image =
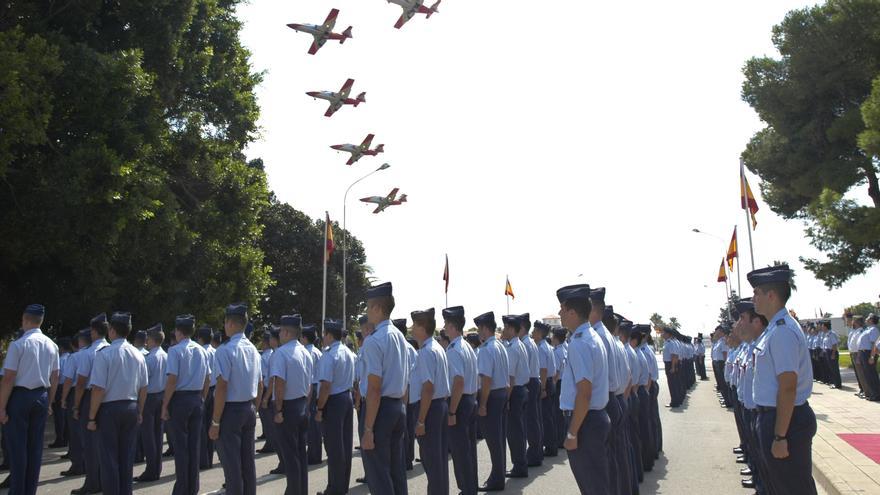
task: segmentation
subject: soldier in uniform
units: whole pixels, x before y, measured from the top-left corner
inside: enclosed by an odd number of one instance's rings
[[[507,455],[505,442],[507,422],[505,410],[510,396],[513,383],[506,348],[495,336],[496,324],[494,313],[488,312],[473,319],[478,330],[480,338],[483,342],[477,355],[478,361],[478,373],[481,381],[478,413],[481,430],[489,450],[492,466],[490,475],[486,482],[477,489],[481,492],[502,491],[505,487],[505,476]]]
[[[312,365],[313,373],[311,387],[312,393],[309,400],[309,417],[308,440],[308,465],[316,465],[322,463],[322,453],[323,447],[320,424],[315,420],[317,413],[317,398],[319,386],[318,373],[318,364],[321,358],[322,354],[318,340],[316,325],[303,325],[302,332],[301,342],[312,358]]]
[[[226,308],[224,328],[229,341],[218,349],[214,356],[217,369],[217,384],[215,390],[214,408],[209,437],[216,442],[221,452],[220,457],[226,483],[226,493],[230,495],[256,495],[255,440],[256,411],[254,402],[261,392],[261,369],[258,351],[245,335],[245,330],[248,324],[246,304],[232,304]]]
[[[539,364],[539,370],[541,378],[541,387],[540,398],[542,427],[543,455],[547,457],[554,457],[558,455],[557,434],[554,418],[555,414],[554,397],[556,395],[554,381],[557,373],[554,353],[548,341],[548,335],[550,331],[550,326],[540,321],[535,321],[532,336],[538,350]]]
[[[754,312],[754,305],[750,298],[745,298],[736,304],[736,309],[739,316],[737,324],[745,344],[743,356],[741,360],[741,373],[738,390],[741,403],[740,413],[742,417],[743,428],[745,433],[745,450],[748,454],[749,465],[741,470],[739,474],[749,477],[742,479],[743,488],[755,488],[756,492],[760,494],[766,493],[763,482],[766,470],[762,462],[755,429],[755,419],[757,414],[753,394],[754,362],[754,351],[758,338],[763,332],[767,326],[767,320]]]
[[[555,362],[557,371],[555,379],[554,416],[554,423],[557,436],[556,441],[557,448],[562,448],[565,440],[566,424],[565,419],[559,406],[561,390],[561,382],[563,378],[562,371],[564,368],[567,355],[568,344],[567,341],[567,330],[562,327],[556,327],[551,329],[552,336],[551,341],[553,348]]]
[[[720,401],[722,407],[726,407],[726,383],[723,377],[723,373],[724,363],[727,358],[728,349],[725,342],[724,336],[724,332],[721,326],[717,326],[712,336],[713,342],[711,353],[713,372],[716,382],[716,390],[718,393]]]
[[[77,383],[74,407],[74,416],[78,419],[83,436],[84,459],[86,474],[83,487],[72,491],[73,495],[100,493],[102,485],[97,434],[87,428],[92,386],[90,378],[95,356],[101,349],[109,345],[106,340],[106,336],[109,330],[106,314],[102,313],[90,320],[90,332],[91,344],[80,356],[77,366]]]
[[[143,446],[146,464],[145,471],[139,476],[134,478],[134,482],[146,482],[158,480],[161,475],[162,467],[161,455],[163,424],[161,411],[167,379],[167,353],[161,347],[165,337],[162,324],[160,323],[147,330],[146,347],[148,352],[145,358],[148,378],[147,393],[143,410],[140,434]]]
[[[765,317],[771,323],[755,347],[753,396],[757,411],[758,444],[767,467],[767,483],[772,493],[816,494],[816,488],[812,475],[811,444],[817,428],[815,416],[807,401],[812,389],[812,373],[806,341],[798,323],[792,318],[785,307],[790,295],[791,271],[786,264],[752,271],[746,276],[754,290],[753,302],[757,313]]]
[[[698,333],[694,343],[695,349],[695,354],[697,373],[699,374],[701,382],[709,380],[706,374],[705,359],[705,351],[704,338],[702,333]]]
[[[527,393],[524,417],[524,422],[526,429],[527,450],[526,455],[528,467],[537,467],[543,463],[543,423],[540,404],[543,387],[540,370],[540,361],[536,344],[529,335],[532,325],[529,312],[518,316],[519,329],[517,335],[525,347],[527,355],[527,365],[529,372],[529,381],[526,385]]]
[[[202,422],[204,415],[204,400],[210,381],[210,366],[207,352],[202,347],[192,340],[195,326],[195,318],[192,314],[177,316],[175,320],[175,338],[178,343],[169,349],[166,362],[166,373],[167,377],[162,404],[162,416],[170,432],[174,448],[174,457],[176,477],[173,491],[173,495],[196,495],[199,489],[199,472]]]
[[[261,374],[262,388],[262,394],[258,398],[257,402],[258,408],[258,414],[262,429],[262,433],[257,439],[265,439],[265,443],[261,449],[257,450],[257,453],[266,454],[275,452],[272,437],[272,413],[268,404],[271,391],[269,375],[270,361],[271,357],[274,352],[274,347],[272,346],[271,329],[271,324],[263,333],[260,356],[262,375]]]
[[[362,438],[364,432],[365,402],[367,391],[368,379],[365,370],[365,363],[363,357],[363,349],[365,341],[372,334],[376,326],[370,323],[367,316],[364,315],[359,318],[359,325],[361,336],[355,363],[354,406],[357,412],[358,418],[358,439]],[[366,477],[356,478],[357,483],[366,483]],[[362,465],[365,459],[361,455]],[[356,448],[360,450],[360,444]],[[366,467],[364,463],[364,469],[366,472]]]
[[[862,364],[862,371],[863,381],[866,389],[865,398],[871,401],[880,401],[880,378],[878,374],[876,363],[877,348],[876,345],[880,336],[880,330],[878,330],[878,316],[874,314],[870,314],[866,319],[867,325],[860,333],[857,341],[859,352],[859,359]]]
[[[609,402],[614,399],[618,404],[621,416],[615,432],[618,444],[616,451],[617,455],[617,485],[619,493],[624,494],[629,492],[629,488],[632,484],[631,479],[632,467],[630,462],[627,419],[628,415],[628,405],[625,396],[631,384],[631,371],[625,347],[619,336],[619,321],[620,316],[615,314],[611,305],[606,305],[601,323],[609,331],[613,338],[611,343],[617,354],[615,361],[616,372],[619,378],[617,388],[610,391]],[[609,471],[609,482],[613,482],[610,469]]]
[[[407,472],[412,470],[415,459],[415,429],[418,404],[419,398],[410,396],[408,386],[405,393],[406,415],[406,427],[404,440],[405,444],[405,463]],[[406,338],[408,345],[406,348],[408,359],[410,376],[412,374],[417,358],[418,342],[410,338]],[[407,333],[407,320],[404,318],[400,319],[393,319],[392,324],[406,337]]]
[[[324,342],[325,350],[319,363],[318,375],[320,382],[318,395],[316,420],[322,424],[324,443],[327,454],[328,474],[328,485],[321,495],[341,495],[348,492],[351,472],[353,435],[353,407],[351,389],[354,379],[354,365],[355,355],[341,342],[344,336],[341,321],[328,319],[324,323]]]
[[[40,330],[45,314],[45,308],[39,304],[31,304],[25,308],[21,320],[22,336],[10,344],[4,362],[2,384],[0,388],[0,424],[4,425],[4,439],[7,443],[8,453],[7,460],[10,466],[9,493],[32,495],[36,493],[42,459],[44,430],[49,411],[49,398],[55,396],[60,366],[57,345]]]
[[[198,343],[205,351],[207,355],[209,368],[209,388],[204,403],[203,419],[201,428],[200,441],[200,454],[199,470],[211,469],[213,466],[214,455],[215,449],[214,442],[208,438],[208,430],[210,426],[210,418],[213,408],[213,399],[216,383],[216,379],[213,375],[215,349],[212,345],[214,334],[213,328],[206,326],[202,326],[198,331]]]
[[[112,343],[96,354],[91,375],[92,390],[87,429],[97,433],[100,447],[101,473],[103,493],[110,495],[131,494],[134,457],[139,424],[147,394],[148,374],[143,354],[126,340],[131,330],[131,314],[117,312],[111,316],[108,336]]]
[[[70,436],[68,456],[71,462],[70,469],[60,472],[61,476],[77,476],[85,474],[84,451],[84,434],[80,424],[74,414],[75,392],[77,377],[77,369],[82,356],[91,343],[90,331],[87,327],[76,334],[77,351],[71,355],[62,371],[63,386],[62,397],[62,408],[68,423],[68,428]]]
[[[670,397],[670,403],[665,407],[676,408],[681,406],[679,391],[680,382],[679,367],[680,356],[676,342],[674,331],[671,327],[663,327],[662,332],[664,338],[663,355],[665,370]]]
[[[427,494],[432,495],[447,495],[449,491],[447,424],[449,389],[449,377],[447,355],[434,337],[436,325],[434,308],[423,311],[415,311],[411,313],[413,324],[413,336],[419,343],[418,357],[410,379],[410,397],[415,396],[419,397],[418,407],[416,411],[416,426],[415,431],[428,483]]]
[[[282,345],[277,349],[271,362],[270,374],[274,382],[274,424],[278,431],[276,438],[283,462],[287,483],[285,495],[305,495],[308,490],[308,470],[307,445],[308,423],[308,404],[313,373],[312,357],[300,342],[302,321],[300,315],[287,315],[280,318],[279,340]]]
[[[590,286],[585,284],[562,287],[557,292],[560,308],[559,314],[562,324],[573,333],[570,340],[569,353],[563,379],[563,387],[560,404],[567,421],[567,431],[564,446],[568,453],[571,469],[581,493],[589,495],[610,493],[606,443],[610,428],[610,420],[605,410],[608,400],[608,363],[605,348],[598,334],[592,329],[589,321],[592,308]]]
[[[473,495],[477,493],[478,481],[476,443],[476,395],[478,390],[477,357],[472,347],[465,342],[463,335],[465,320],[465,313],[463,307],[457,306],[444,309],[442,313],[444,320],[444,330],[451,340],[446,350],[449,374],[450,396],[448,417],[449,443],[455,476],[458,488],[463,495]]]
[[[367,390],[364,433],[361,444],[366,468],[366,478],[371,492],[392,495],[404,495],[408,494],[404,462],[403,441],[406,424],[406,410],[403,400],[409,379],[409,360],[406,349],[407,344],[402,334],[391,328],[390,316],[395,306],[391,282],[370,287],[366,294],[368,320],[377,327],[370,338],[365,341],[363,355],[368,384]]]
[[[519,317],[515,315],[507,315],[502,317],[503,326],[502,333],[502,338],[506,343],[506,349],[509,365],[509,372],[511,391],[508,403],[507,420],[507,442],[510,453],[512,468],[504,475],[509,478],[524,478],[528,476],[528,466],[526,450],[526,437],[525,408],[528,397],[528,391],[527,386],[530,379],[528,356],[525,346],[518,337],[519,325]]]
[[[62,403],[63,385],[63,371],[68,360],[72,357],[73,345],[70,337],[62,337],[57,340],[57,345],[59,349],[59,386],[56,387],[56,393],[51,402],[52,415],[54,430],[54,439],[53,443],[49,444],[48,448],[60,448],[68,446],[69,438],[69,431],[67,427],[65,415],[63,413]]]

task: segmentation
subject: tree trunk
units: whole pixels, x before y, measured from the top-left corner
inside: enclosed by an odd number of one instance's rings
[[[880,208],[880,184],[878,184],[878,179],[872,163],[870,163],[864,168],[868,183],[868,194],[872,200],[875,208]]]

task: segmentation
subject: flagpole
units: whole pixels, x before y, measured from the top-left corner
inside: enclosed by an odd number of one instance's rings
[[[743,210],[745,214],[749,241],[751,266],[751,270],[754,271],[755,267],[752,239],[752,233],[750,213],[744,171],[744,161],[740,158],[741,190],[741,206],[744,206]]]
[[[327,236],[329,225],[329,213],[325,212],[324,244],[322,249],[323,267],[323,278],[322,301],[322,312],[321,331],[321,335],[324,335],[324,321],[326,318],[327,290],[327,266],[329,261],[327,254],[327,242],[328,238]]]

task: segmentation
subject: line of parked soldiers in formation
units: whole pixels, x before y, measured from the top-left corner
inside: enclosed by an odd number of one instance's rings
[[[786,272],[771,269],[750,277],[756,297],[744,299],[736,305],[736,320],[732,329],[718,326],[712,336],[712,358],[717,390],[722,407],[733,409],[740,444],[733,449],[737,463],[747,465],[740,470],[742,486],[762,495],[806,494],[817,493],[812,476],[811,443],[816,431],[816,420],[807,400],[811,394],[813,380],[830,384],[832,388],[841,388],[838,361],[838,339],[828,320],[819,321],[818,327],[799,324],[784,307],[790,293]],[[848,337],[854,359],[870,364],[858,372],[860,386],[865,382],[864,397],[870,397],[871,385],[877,383],[876,359],[880,336],[877,329],[878,317],[872,314],[867,317],[847,315],[853,326]]]
[[[60,405],[54,415],[68,419],[71,467],[65,475],[85,475],[84,486],[72,493],[131,493],[139,436],[147,468],[137,481],[155,481],[161,474],[161,434],[166,429],[175,460],[174,493],[197,494],[200,469],[212,466],[212,441],[216,444],[228,494],[256,493],[255,440],[256,413],[259,408],[268,442],[276,449],[287,481],[286,493],[306,493],[309,463],[320,462],[321,448],[313,429],[320,423],[328,459],[328,487],[323,493],[346,493],[351,473],[353,410],[357,406],[365,477],[372,493],[401,494],[408,492],[405,471],[413,456],[405,438],[417,437],[430,493],[449,493],[447,454],[451,454],[456,481],[462,493],[503,490],[506,477],[528,477],[528,469],[564,447],[581,493],[637,493],[644,471],[650,471],[663,446],[657,399],[658,367],[650,346],[651,325],[635,325],[604,305],[605,291],[581,284],[557,290],[562,328],[553,329],[538,321],[531,333],[529,315],[504,316],[500,341],[493,312],[474,317],[479,344],[463,334],[466,320],[463,307],[443,309],[444,333],[450,340],[445,351],[434,337],[437,328],[433,310],[412,312],[412,337],[420,344],[418,351],[405,340],[406,322],[389,320],[395,305],[390,282],[368,290],[366,316],[360,320],[362,343],[356,356],[344,345],[341,321],[325,321],[322,353],[318,348],[315,327],[304,326],[297,315],[281,317],[277,331],[278,348],[261,356],[245,334],[249,326],[245,304],[227,306],[223,340],[205,330],[198,331],[200,343],[194,342],[195,316],[183,315],[175,318],[175,344],[164,351],[165,335],[160,324],[146,331],[145,351],[130,344],[131,314],[119,312],[95,317],[76,339],[79,351],[66,353],[62,367],[57,345],[39,330],[46,310],[39,304],[27,306],[22,317],[22,335],[9,345],[0,397],[0,415],[10,462],[10,493],[36,493],[41,465],[44,427],[61,378]],[[693,383],[693,365],[685,345],[670,353],[666,371],[672,383]],[[476,438],[478,430],[486,441],[492,463],[491,475],[483,485],[477,486]],[[511,449],[512,470],[506,471],[507,448]]]

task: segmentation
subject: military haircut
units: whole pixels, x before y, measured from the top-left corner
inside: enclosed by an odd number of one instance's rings
[[[395,307],[395,301],[394,296],[388,295],[390,296],[384,296],[376,297],[369,300],[374,304],[378,306],[386,316],[391,314]]]
[[[613,315],[606,315],[608,316],[603,315],[602,321],[604,326],[612,333],[616,333],[618,325],[618,319]]]
[[[161,345],[165,340],[165,333],[161,330],[150,330],[147,335],[147,338],[153,340],[157,345]]]
[[[433,336],[435,334],[437,325],[435,317],[425,313],[417,314],[412,316],[413,322],[414,324],[418,324],[424,328],[429,336]]]
[[[450,316],[444,318],[445,322],[450,323],[460,332],[463,332],[465,324],[465,318],[457,316]]]
[[[784,306],[789,301],[791,294],[791,285],[787,282],[773,282],[775,283],[770,283],[760,286],[760,289],[766,293],[771,291],[776,293]]]
[[[247,325],[247,315],[239,315],[235,314],[233,315],[226,315],[225,318],[227,320],[238,324],[243,327]]]
[[[125,338],[130,334],[132,327],[130,321],[128,322],[130,323],[112,322],[111,321],[110,325],[114,330],[118,336]]]
[[[90,322],[90,328],[98,333],[99,336],[105,337],[109,330],[109,324],[105,320],[101,322]]]
[[[589,319],[590,314],[592,310],[592,304],[590,300],[586,298],[574,298],[566,300],[562,303],[562,307],[565,309],[574,311],[580,318],[585,320]]]
[[[343,332],[341,327],[339,328],[332,328],[325,326],[324,331],[338,341],[341,341],[343,337]]]

